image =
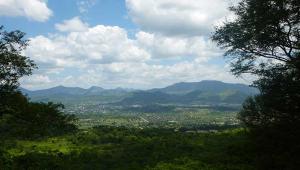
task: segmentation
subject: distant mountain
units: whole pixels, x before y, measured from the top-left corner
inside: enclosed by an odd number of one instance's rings
[[[32,101],[47,102],[52,101],[56,102],[69,103],[89,103],[94,102],[92,103],[102,102],[100,103],[113,102],[119,101],[121,100],[131,92],[135,90],[131,89],[125,89],[121,88],[111,89],[105,89],[101,87],[93,86],[87,89],[76,87],[71,87],[57,86],[52,88],[40,90],[32,91],[22,88],[20,88],[20,91],[24,94],[28,96]]]
[[[82,96],[83,95],[89,96],[107,94],[116,93],[120,93],[133,91],[135,90],[121,89],[123,88],[109,89],[105,89],[101,87],[93,86],[87,89],[76,87],[71,87],[58,86],[51,88],[47,89],[31,91],[24,88],[20,88],[21,92],[30,96],[42,96],[61,95]]]
[[[28,95],[33,101],[39,101],[46,102],[51,101],[67,103],[78,103],[76,102],[85,103],[114,103],[124,105],[141,105],[164,104],[236,104],[241,104],[244,99],[248,96],[253,95],[258,93],[257,89],[248,86],[243,84],[238,84],[226,83],[219,81],[206,80],[206,81],[186,83],[188,82],[177,83],[163,88],[159,88],[148,90],[138,90],[118,88],[114,89],[105,89],[101,87],[93,86],[87,89],[76,87],[69,87],[59,86],[47,89],[32,91],[23,88],[19,88],[23,93]]]
[[[134,92],[132,95],[125,98],[121,101],[120,100],[119,104],[126,105],[143,105],[164,104],[170,104],[193,105],[208,105],[231,104],[241,104],[249,95],[246,94],[239,91],[235,91],[230,93],[228,93],[225,95],[222,93],[204,92],[195,90],[184,95],[170,94],[165,93],[161,92],[144,92],[146,91]]]
[[[105,89],[101,87],[94,86],[90,87],[90,88],[86,90],[84,94],[87,95],[98,95],[102,93],[104,93],[102,92],[106,90]]]
[[[253,94],[257,93],[257,89],[253,88],[250,87],[244,84],[240,84],[226,83],[220,81],[210,80],[203,80],[205,81],[197,82],[184,82],[178,83],[159,89],[153,89],[149,91],[159,91],[164,93],[173,94],[186,94],[197,90],[198,91],[208,92],[219,93],[230,90],[235,91],[239,91],[246,94]]]
[[[59,86],[51,88],[47,89],[34,91],[31,93],[34,95],[44,96],[53,95],[81,95],[85,94],[86,90],[82,88],[76,87],[70,87]]]
[[[31,91],[21,87],[19,87],[19,89],[23,94],[28,95],[32,93],[34,91]]]
[[[171,103],[173,99],[173,96],[168,94],[157,91],[157,92],[140,91],[136,91],[138,92],[135,92],[131,95],[122,100],[119,104],[126,105],[147,105],[161,103]]]
[[[161,104],[215,104],[213,105],[222,104],[241,104],[247,97],[258,93],[257,89],[248,86],[243,84],[238,84],[226,83],[218,81],[209,81],[207,80],[205,81],[188,83],[184,82],[175,84],[164,88],[157,89],[153,89],[145,91],[134,92],[131,96],[127,97],[120,102],[120,104],[129,105],[138,105]]]

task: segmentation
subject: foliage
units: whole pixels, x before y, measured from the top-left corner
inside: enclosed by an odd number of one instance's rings
[[[271,65],[274,63],[267,60],[268,59],[275,62],[281,62],[286,64],[295,65],[299,62],[299,57],[295,57],[300,50],[300,26],[299,28],[300,20],[300,2],[296,0],[242,0],[238,5],[230,8],[235,13],[237,18],[233,21],[225,23],[225,25],[217,28],[215,33],[212,38],[219,45],[227,50],[226,55],[232,57],[232,72],[238,75],[245,73],[252,73],[256,74],[262,68],[258,65]]]
[[[8,137],[26,138],[31,137],[38,137],[56,135],[62,134],[66,132],[74,131],[76,128],[74,124],[75,118],[73,115],[66,115],[61,112],[63,105],[59,104],[47,103],[37,103],[29,102],[28,99],[19,92],[14,92],[10,96],[6,96],[6,100],[1,103],[7,107],[0,107],[2,114],[0,118],[0,130],[1,138]]]
[[[259,155],[258,160],[258,165],[264,169],[272,167],[275,169],[298,169],[300,160],[300,140],[299,136],[300,132],[300,94],[299,96],[300,88],[300,72],[296,69],[284,69],[274,68],[263,72],[261,79],[255,82],[255,84],[262,92],[262,94],[253,98],[249,98],[244,104],[240,114],[240,118],[251,130],[253,139],[256,143],[257,150]]]
[[[114,169],[118,170],[165,169],[237,169],[241,170],[246,169],[254,169],[252,165],[253,158],[250,145],[247,144],[248,141],[243,130],[234,130],[215,133],[197,133],[175,132],[171,129],[161,129],[155,128],[143,129],[139,129],[119,127],[109,127],[103,126],[87,130],[81,131],[75,134],[45,139],[37,141],[33,140],[18,141],[14,146],[6,146],[5,153],[7,162],[6,167],[12,167],[16,169],[28,169],[32,168],[37,169],[103,169],[110,170]]]
[[[300,93],[300,74],[299,70],[295,69],[277,68],[273,68],[265,71],[261,74],[262,77],[258,80],[254,82],[254,85],[258,87],[262,93],[254,98],[250,98],[244,103],[242,111],[240,113],[240,118],[248,127],[255,128],[262,127],[266,128],[273,125],[292,124],[296,124],[300,123]]]
[[[24,56],[21,55],[21,51],[26,48],[27,44],[28,46],[28,41],[24,39],[25,33],[24,33],[20,31],[14,31],[8,32],[3,30],[3,26],[0,26],[0,89],[1,93],[5,92],[9,92],[16,89],[19,86],[18,79],[26,75],[31,75],[32,71],[37,66],[28,57]]]
[[[300,132],[299,128],[300,120],[300,0],[242,0],[239,4],[231,9],[237,16],[236,20],[224,24],[226,25],[217,28],[216,32],[212,38],[221,46],[227,50],[226,55],[232,58],[232,72],[237,75],[245,73],[250,73],[255,75],[259,78],[252,84],[260,90],[260,94],[254,97],[248,98],[243,105],[243,107],[239,114],[240,119],[250,130],[252,139],[255,143],[256,148],[257,168],[262,169],[299,169],[300,155],[300,141],[299,136]]]

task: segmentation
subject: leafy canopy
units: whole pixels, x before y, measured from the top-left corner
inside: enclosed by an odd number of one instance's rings
[[[10,91],[17,90],[15,89],[19,86],[18,79],[26,75],[30,75],[32,72],[36,67],[36,66],[32,60],[31,60],[27,57],[22,55],[21,52],[24,48],[25,49],[28,44],[28,40],[24,40],[25,33],[18,31],[6,32],[8,31],[3,30],[4,26],[0,26],[0,88],[1,92]]]
[[[227,50],[226,55],[232,58],[232,72],[237,75],[244,73],[249,73],[256,74],[267,66],[273,65],[275,63],[289,64],[292,67],[299,67],[300,37],[300,0],[242,0],[238,5],[230,8],[231,11],[235,13],[236,17],[234,21],[225,23],[225,25],[217,28],[215,33],[212,38],[220,46]]]

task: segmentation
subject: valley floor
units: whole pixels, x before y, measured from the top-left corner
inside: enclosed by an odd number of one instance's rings
[[[114,127],[103,126],[95,128],[81,130],[76,133],[57,137],[46,138],[37,140],[2,140],[0,148],[0,169],[87,169],[120,170],[124,169],[133,170],[139,170],[143,169],[152,170],[218,170],[224,169],[237,170],[249,170],[254,169],[253,164],[253,153],[251,146],[248,142],[245,131],[241,129],[226,130],[219,132],[192,132],[188,131],[182,132],[177,132],[173,129],[151,128],[140,129],[136,128]]]

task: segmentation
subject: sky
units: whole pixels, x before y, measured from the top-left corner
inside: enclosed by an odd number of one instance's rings
[[[29,46],[21,53],[35,61],[39,68],[30,76],[21,79],[21,86],[32,90],[48,88],[60,85],[87,88],[93,86],[100,86],[106,88],[114,88],[121,87],[125,88],[146,89],[162,87],[179,82],[195,82],[203,80],[217,80],[234,83],[250,83],[252,79],[245,77],[236,78],[230,72],[229,62],[223,56],[224,51],[216,46],[210,39],[215,27],[221,25],[226,21],[234,19],[234,15],[228,11],[228,7],[233,4],[232,0],[99,0],[0,0],[0,22],[8,31],[20,30],[26,33],[26,38],[30,40]]]

